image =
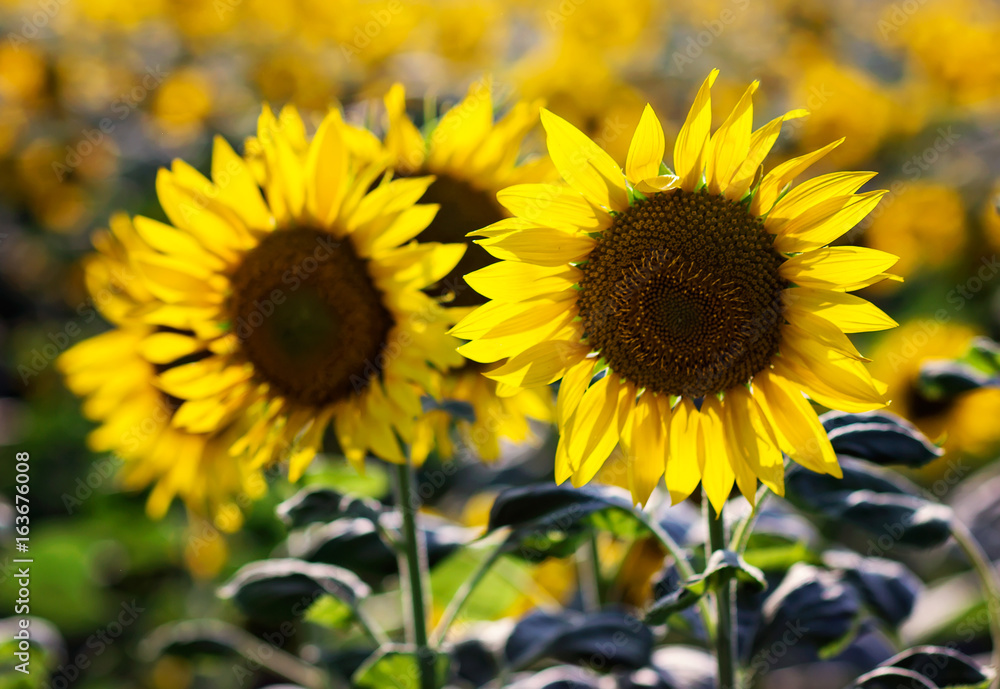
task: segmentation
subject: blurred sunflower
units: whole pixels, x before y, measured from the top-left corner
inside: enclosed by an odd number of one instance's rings
[[[235,423],[243,432],[229,453],[249,458],[254,468],[290,454],[290,476],[296,481],[321,446],[324,432],[331,424],[347,459],[360,470],[368,452],[398,464],[405,461],[403,443],[410,443],[432,373],[461,363],[442,308],[421,290],[450,271],[464,252],[465,245],[409,242],[432,220],[436,207],[414,204],[432,182],[431,176],[388,181],[371,188],[384,171],[382,164],[352,158],[345,138],[354,136],[334,110],[322,123],[303,157],[296,154],[293,143],[304,127],[295,110],[287,109],[279,121],[266,106],[259,120],[257,140],[263,154],[265,200],[247,164],[220,137],[215,140],[211,181],[180,160],[157,176],[157,193],[172,226],[140,218],[135,223],[144,244],[128,250],[145,286],[155,298],[142,313],[143,321],[171,330],[172,337],[146,347],[149,357],[188,356],[193,358],[159,374],[156,384],[179,404],[171,420],[174,427],[193,433],[216,433]]]
[[[485,375],[506,385],[532,387],[561,379],[556,415],[561,434],[556,454],[556,479],[580,485],[592,479],[619,443],[627,456],[633,499],[644,502],[663,475],[675,503],[689,496],[701,481],[710,502],[720,510],[735,482],[747,500],[753,501],[758,477],[775,492],[783,492],[782,451],[811,470],[840,476],[838,461],[805,393],[822,405],[852,412],[885,406],[884,390],[872,379],[845,333],[885,329],[896,324],[876,307],[845,292],[882,280],[896,258],[880,251],[851,247],[824,248],[870,212],[884,192],[855,193],[874,173],[856,172],[825,174],[785,191],[788,184],[841,142],[781,164],[760,178],[759,169],[786,119],[806,114],[795,110],[752,132],[753,82],[714,135],[710,135],[710,91],[717,69],[704,81],[674,146],[674,172],[665,169],[663,128],[648,105],[631,142],[624,173],[609,155],[570,124],[544,109],[541,116],[553,162],[569,187],[533,183],[504,189],[497,198],[515,215],[480,232],[480,244],[501,261],[466,277],[472,286],[491,300],[458,323],[452,333],[472,341],[459,349],[466,357],[483,362],[507,361]]]
[[[496,192],[513,184],[545,181],[555,177],[550,161],[544,156],[527,163],[521,159],[522,141],[537,122],[539,103],[517,102],[500,120],[494,121],[493,93],[489,81],[474,82],[464,99],[446,112],[422,134],[406,113],[405,90],[398,84],[392,87],[384,98],[388,121],[384,144],[392,169],[402,177],[432,174],[435,178],[420,201],[439,205],[438,214],[416,239],[420,241],[463,242],[469,247],[455,268],[426,290],[432,295],[446,298],[457,318],[487,301],[467,284],[463,276],[493,262],[489,254],[466,238],[468,234],[511,215],[496,201]],[[443,410],[430,410],[423,425],[425,433],[435,436],[437,449],[445,458],[454,453],[449,432],[452,423],[458,426],[464,441],[472,446],[483,460],[497,459],[501,437],[520,442],[531,436],[528,420],[550,421],[552,408],[551,394],[545,389],[498,389],[497,383],[481,375],[482,366],[474,361],[469,361],[440,379],[440,397],[470,404],[473,412],[472,419],[456,419]]]
[[[948,324],[926,319],[909,322],[882,339],[875,351],[872,373],[887,384],[893,411],[910,420],[931,439],[941,443],[947,454],[982,456],[1000,445],[1000,428],[996,422],[1000,412],[1000,389],[982,388],[963,393],[945,400],[934,399],[926,394],[920,385],[921,366],[928,361],[958,359],[965,354],[972,339],[980,333],[965,325]],[[927,477],[948,468],[948,464],[934,463],[923,471]]]
[[[180,497],[193,515],[210,519],[215,528],[231,533],[243,524],[240,503],[261,497],[266,485],[259,472],[231,460],[227,446],[234,438],[230,428],[216,434],[192,433],[173,428],[170,422],[179,402],[156,387],[157,374],[183,361],[183,352],[173,352],[171,346],[181,336],[176,332],[144,322],[140,313],[157,299],[141,282],[129,254],[143,249],[143,241],[127,215],[113,215],[109,230],[97,233],[92,240],[97,251],[84,260],[85,281],[93,302],[114,329],[73,346],[57,360],[70,391],[85,398],[83,413],[101,425],[87,438],[93,451],[114,453],[123,459],[120,477],[126,489],[139,490],[152,485],[146,508],[151,518],[161,519],[175,497]]]
[[[871,215],[871,222],[864,235],[866,244],[872,248],[886,251],[891,250],[900,258],[893,271],[904,279],[919,269],[939,268],[954,260],[964,247],[967,240],[965,209],[961,196],[954,188],[939,184],[915,182],[906,186],[904,190],[890,198]],[[899,282],[887,281],[878,286],[879,290],[896,286]]]

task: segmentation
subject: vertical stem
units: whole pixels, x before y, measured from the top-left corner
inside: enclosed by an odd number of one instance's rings
[[[591,612],[595,612],[601,609],[601,580],[596,535],[592,532],[587,540],[578,550],[576,555],[580,588],[585,609]]]
[[[425,599],[426,593],[424,583],[427,566],[426,557],[426,550],[419,538],[415,517],[415,505],[418,497],[412,492],[411,468],[408,462],[397,466],[398,490],[398,504],[402,518],[403,556],[400,560],[401,582],[408,582],[403,589],[404,595],[409,594],[410,610],[412,619],[410,631],[416,650],[419,665],[421,689],[436,689],[433,656],[428,647],[427,620]],[[401,575],[404,568],[407,576]]]
[[[983,551],[975,537],[966,525],[953,516],[952,521],[952,535],[972,565],[983,589],[987,610],[993,649],[994,678],[990,685],[992,689],[1000,688],[1000,577],[989,558]]]
[[[717,613],[715,641],[718,667],[718,689],[735,689],[735,671],[734,660],[736,655],[735,648],[734,609],[734,589],[732,579],[728,579],[715,594]],[[721,514],[717,514],[705,495],[710,552],[726,549],[725,525]]]

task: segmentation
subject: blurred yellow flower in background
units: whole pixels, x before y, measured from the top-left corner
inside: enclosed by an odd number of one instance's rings
[[[71,347],[57,360],[70,390],[84,398],[83,412],[88,418],[101,424],[88,437],[93,451],[110,453],[124,460],[118,476],[126,489],[139,490],[152,486],[146,509],[153,519],[163,518],[175,496],[181,498],[191,513],[228,533],[241,528],[242,509],[265,493],[266,485],[260,472],[230,458],[229,445],[237,437],[228,429],[218,434],[190,433],[173,427],[171,421],[180,403],[157,387],[157,376],[173,362],[155,353],[155,344],[176,334],[144,321],[142,312],[155,304],[155,295],[145,287],[131,253],[142,247],[142,240],[128,217],[120,214],[112,217],[109,230],[96,233],[93,239],[97,252],[87,258],[84,265],[87,289],[97,309],[115,328]]]
[[[906,279],[917,271],[940,268],[955,261],[967,244],[967,228],[964,202],[956,189],[945,185],[919,181],[906,184],[900,192],[887,196],[873,213],[863,236],[866,245],[884,251],[890,249],[900,258],[893,271]],[[879,290],[897,289],[900,283],[887,280],[872,289]]]
[[[969,326],[942,322],[929,318],[910,321],[883,337],[873,352],[872,373],[888,385],[887,397],[892,399],[892,411],[910,420],[931,439],[942,443],[945,450],[949,455],[982,457],[1000,445],[1000,426],[995,422],[1000,416],[1000,388],[983,388],[959,394],[955,399],[945,401],[928,398],[921,390],[919,384],[920,368],[926,361],[956,359],[965,353],[973,337],[981,334]],[[936,463],[923,471],[928,475],[945,468],[941,463]]]
[[[511,215],[496,199],[496,192],[510,185],[551,180],[556,172],[545,155],[525,161],[521,143],[532,128],[537,126],[539,102],[514,102],[506,113],[495,121],[493,87],[489,79],[473,82],[464,98],[420,132],[406,113],[405,91],[401,85],[393,86],[384,98],[387,122],[384,143],[391,169],[404,176],[432,174],[436,177],[420,201],[440,205],[436,217],[416,239],[422,241],[463,242],[468,248],[456,267],[428,290],[446,299],[456,320],[485,301],[462,277],[489,264],[492,260],[486,250],[470,241],[466,235]],[[545,389],[505,389],[482,375],[483,365],[466,360],[462,366],[440,378],[439,397],[469,403],[475,416],[471,419],[456,418],[443,410],[430,410],[421,426],[425,435],[433,435],[438,450],[447,458],[454,452],[449,433],[452,422],[458,427],[462,438],[482,459],[493,460],[499,456],[502,437],[520,443],[532,437],[528,420],[550,421],[553,403],[551,393]],[[430,441],[420,446],[431,448]]]

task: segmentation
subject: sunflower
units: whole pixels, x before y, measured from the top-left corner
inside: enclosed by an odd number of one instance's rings
[[[452,333],[471,341],[459,349],[466,357],[483,362],[507,361],[485,374],[505,385],[533,387],[561,379],[556,414],[561,435],[555,458],[556,480],[588,483],[619,444],[627,462],[633,499],[642,504],[663,475],[674,502],[687,498],[700,482],[711,503],[720,510],[735,483],[752,502],[758,478],[777,493],[783,492],[782,451],[810,470],[841,476],[836,457],[807,397],[830,408],[856,412],[884,406],[887,402],[845,333],[885,329],[896,324],[876,307],[846,292],[881,280],[896,257],[863,247],[825,247],[873,209],[883,192],[855,193],[874,173],[835,173],[817,177],[784,192],[789,183],[841,142],[786,162],[759,178],[758,169],[787,119],[805,114],[795,110],[752,132],[753,82],[715,134],[710,134],[710,90],[718,71],[713,71],[703,84],[674,145],[674,171],[664,167],[664,130],[648,105],[631,141],[624,173],[609,155],[570,124],[544,109],[541,114],[550,156],[569,187],[541,184],[512,186],[497,196],[513,216],[479,232],[479,243],[501,261],[467,276],[468,283],[491,300],[458,323]]]
[[[266,106],[260,116],[257,136],[264,168],[263,196],[250,166],[221,138],[215,139],[210,180],[179,160],[157,177],[157,193],[171,225],[139,217],[135,223],[144,245],[130,251],[145,286],[156,299],[142,314],[145,322],[171,330],[172,337],[148,348],[157,356],[187,356],[193,358],[157,375],[157,386],[179,403],[170,423],[190,433],[213,433],[234,425],[242,431],[229,452],[257,467],[289,455],[291,481],[298,478],[322,445],[324,433],[331,425],[344,455],[359,471],[368,453],[399,464],[406,461],[404,444],[413,442],[423,394],[432,383],[432,372],[461,364],[443,308],[422,290],[449,272],[464,253],[465,245],[410,241],[433,219],[437,207],[415,203],[433,182],[432,176],[388,180],[383,163],[353,156],[355,130],[345,127],[337,110],[327,116],[306,146],[303,125],[294,109],[286,108],[280,120]]]
[[[497,191],[513,184],[544,182],[555,177],[550,162],[545,156],[526,163],[521,159],[522,141],[537,122],[539,103],[518,102],[499,121],[495,121],[491,82],[484,80],[473,83],[464,98],[422,133],[405,112],[406,98],[404,88],[396,83],[383,98],[388,119],[384,147],[394,172],[401,177],[432,174],[435,179],[420,201],[439,205],[439,212],[417,240],[468,243],[467,251],[456,267],[426,291],[445,299],[456,319],[486,300],[468,286],[462,276],[492,263],[489,253],[466,238],[470,232],[511,216],[496,200]],[[499,389],[496,382],[481,376],[482,365],[468,360],[439,379],[438,390],[440,397],[470,404],[473,418],[456,418],[442,409],[430,410],[423,425],[424,435],[433,436],[440,455],[447,457],[453,454],[449,427],[456,424],[463,438],[483,459],[492,460],[499,455],[499,440],[504,437],[518,443],[531,437],[529,419],[550,422],[553,404],[548,389]]]
[[[174,428],[170,423],[179,402],[155,386],[158,374],[174,365],[179,357],[172,355],[167,344],[177,341],[178,333],[143,322],[139,313],[156,299],[144,286],[130,260],[130,251],[144,245],[128,216],[120,214],[112,217],[109,230],[96,233],[93,240],[96,252],[83,261],[87,289],[100,312],[115,328],[73,346],[57,360],[69,390],[87,399],[83,407],[84,415],[100,424],[88,437],[89,446],[96,452],[112,452],[123,460],[119,476],[127,489],[139,490],[152,485],[146,508],[151,518],[162,518],[175,497],[181,497],[196,522],[208,518],[215,527],[228,533],[242,526],[242,505],[261,496],[266,486],[260,472],[230,460],[227,444],[235,438],[228,428],[216,433],[192,433]]]

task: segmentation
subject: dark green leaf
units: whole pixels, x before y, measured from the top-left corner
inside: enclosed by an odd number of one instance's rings
[[[619,610],[607,610],[586,615],[568,609],[554,613],[541,611],[533,613],[518,622],[507,642],[504,653],[507,664],[514,669],[527,667],[543,658],[572,663],[585,663],[604,671],[615,667],[638,668],[648,664],[653,645],[653,635],[647,626],[637,618]]]
[[[302,617],[320,595],[330,595],[354,607],[360,599],[370,595],[371,591],[355,574],[343,568],[321,563],[311,563],[292,558],[253,562],[241,568],[218,592],[221,597],[232,600],[247,615],[254,618],[270,620],[287,620]]]
[[[863,459],[881,465],[902,465],[913,468],[919,468],[941,456],[944,452],[932,443],[914,426],[900,417],[881,411],[852,414],[833,412],[824,415],[822,419],[832,445],[837,454]]]
[[[369,498],[347,495],[326,487],[317,486],[304,489],[278,506],[277,515],[292,528],[297,528],[318,522],[330,522],[343,518],[364,518],[375,521],[384,510],[378,502]]]
[[[856,588],[869,608],[877,615],[893,627],[897,627],[908,618],[923,587],[919,579],[904,565],[898,562],[874,557],[865,557],[845,551],[833,551],[825,554],[824,559],[827,566],[840,572],[846,581]]]
[[[575,489],[569,485],[539,484],[507,489],[498,495],[490,511],[488,528],[490,532],[503,527],[530,527],[538,529],[567,529],[593,513],[611,508],[631,512],[633,506],[627,492],[610,486],[590,485]]]
[[[509,553],[536,562],[549,557],[564,557],[574,553],[590,528],[597,528],[624,538],[635,538],[646,529],[635,517],[630,497],[626,491],[614,487],[594,485],[577,488],[567,485],[540,484],[504,490],[496,499],[490,513],[488,531],[509,527],[513,529],[508,541]]]
[[[697,603],[701,596],[685,587],[682,582],[675,566],[671,566],[665,573],[663,577],[654,587],[655,600],[647,610],[644,620],[647,624],[664,624],[671,615],[686,609]]]
[[[754,645],[759,648],[769,645],[772,638],[784,638],[791,632],[797,639],[806,638],[814,642],[821,648],[841,642],[855,627],[855,621],[861,608],[859,596],[853,588],[845,585],[839,576],[834,573],[809,565],[800,563],[792,567],[778,586],[766,598],[763,605],[763,626]]]
[[[852,686],[858,689],[938,689],[934,683],[929,681],[917,673],[902,668],[886,667],[880,667],[857,678]]]
[[[973,687],[986,687],[990,679],[975,660],[951,648],[934,646],[919,646],[904,651],[885,662],[884,665],[906,669],[919,674],[941,689]]]
[[[307,561],[324,563],[345,568],[354,572],[369,584],[376,585],[386,577],[397,572],[398,568],[396,553],[383,539],[374,523],[364,518],[346,518],[289,536],[288,549],[290,555]],[[455,551],[459,545],[472,539],[472,534],[469,530],[451,525],[438,526],[433,520],[420,519],[421,535],[425,538],[429,562],[432,567]],[[389,528],[395,528],[398,515],[384,514],[381,521]]]
[[[820,514],[832,522],[849,523],[876,536],[875,542],[883,552],[897,544],[925,548],[941,545],[950,537],[951,509],[918,496],[919,491],[901,479],[890,479],[862,461],[842,458],[843,479],[815,473],[799,467],[791,468],[786,477],[786,497],[801,510]]]
[[[205,656],[216,657],[235,657],[240,655],[240,649],[246,632],[227,623],[217,620],[191,620],[166,624],[154,630],[142,644],[141,651],[145,657],[152,660],[167,655],[188,658]]]
[[[918,384],[921,390],[926,397],[933,400],[947,400],[963,393],[989,386],[998,386],[997,377],[988,375],[968,364],[956,361],[938,360],[924,362],[921,366]]]
[[[894,543],[917,548],[928,548],[940,545],[950,539],[952,514],[950,507],[911,496],[873,493],[868,491],[856,491],[846,496],[834,510],[837,519],[851,523],[878,537],[876,544],[883,550],[890,549],[881,545],[886,536],[890,545]]]
[[[690,578],[684,583],[684,587],[699,595],[716,590],[722,585],[735,577],[737,581],[759,590],[763,590],[768,585],[762,571],[757,568],[749,565],[735,552],[727,550],[712,551],[704,571]]]
[[[520,677],[515,681],[505,686],[504,689],[599,689],[599,680],[592,673],[582,668],[570,666],[556,666],[526,677]]]

